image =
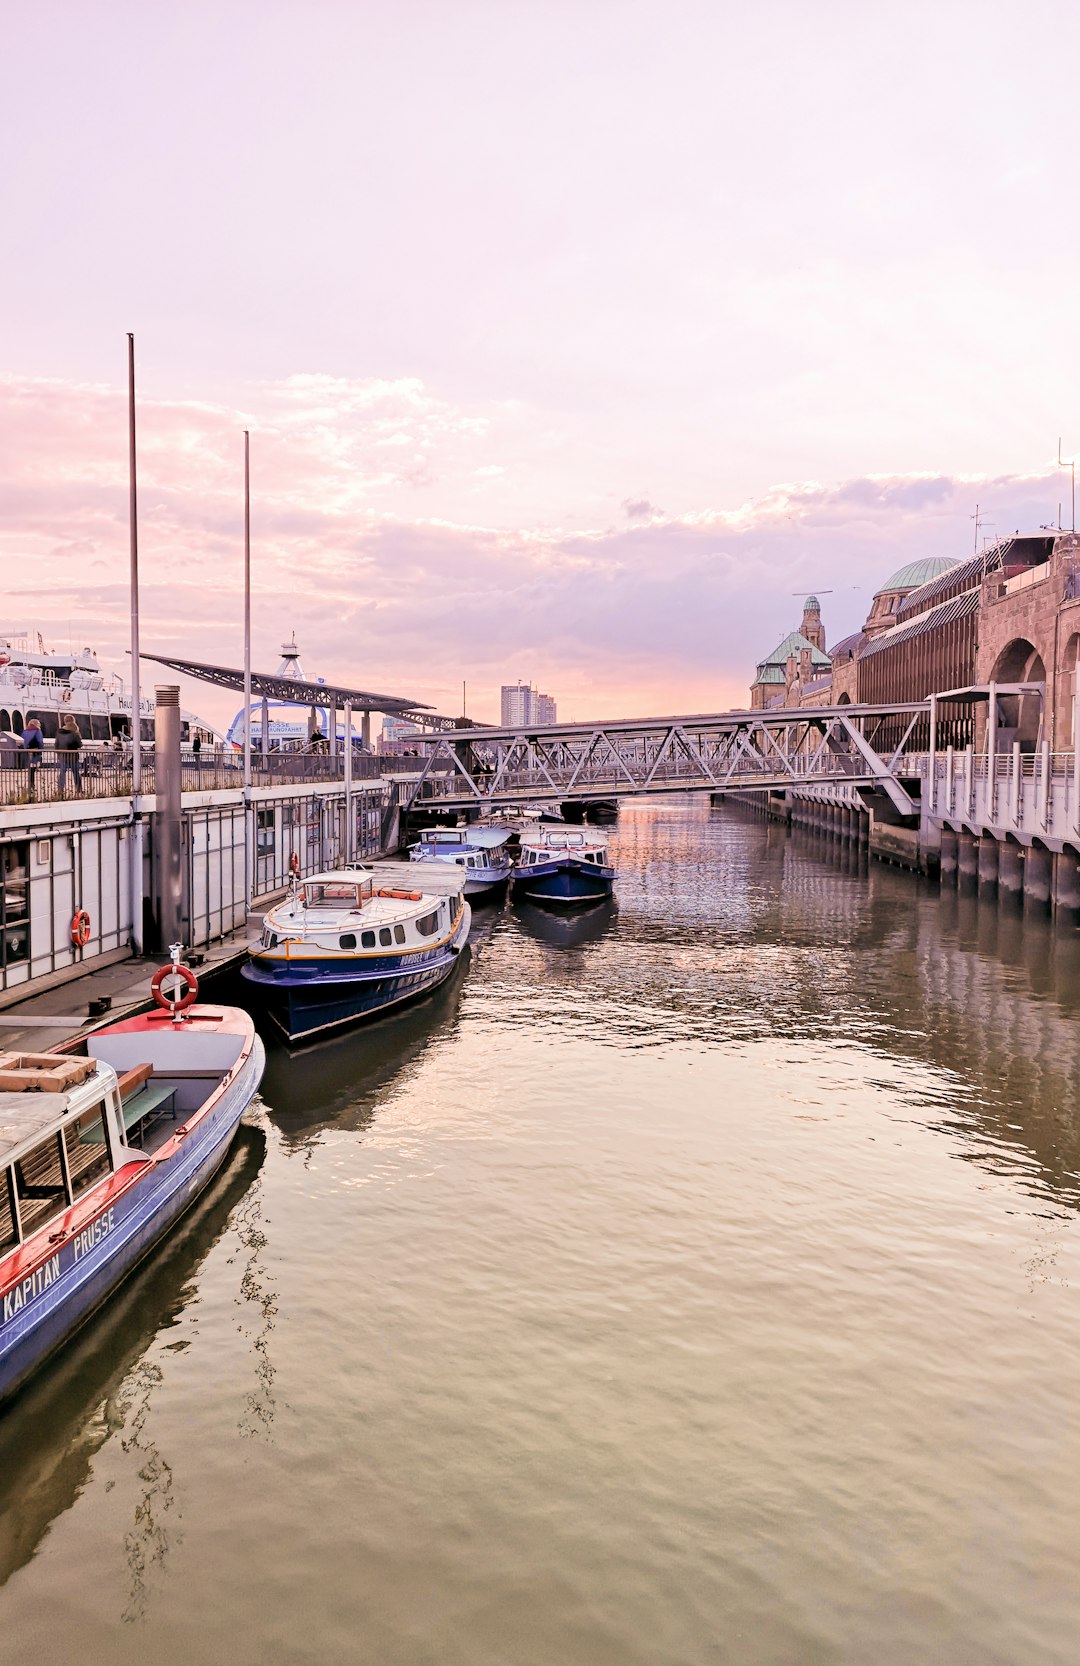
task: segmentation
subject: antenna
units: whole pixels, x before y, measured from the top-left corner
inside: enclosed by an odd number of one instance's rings
[[[1065,461],[1061,454],[1061,438],[1059,435],[1057,463],[1059,467],[1069,468],[1071,476],[1071,529],[1075,534],[1076,528],[1075,491],[1075,459]]]
[[[795,596],[824,595],[835,593],[830,589],[815,588],[814,589],[790,593]]]

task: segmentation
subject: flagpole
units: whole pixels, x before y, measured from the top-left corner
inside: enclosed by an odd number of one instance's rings
[[[245,790],[251,787],[251,580],[250,555],[250,454],[249,431],[244,430],[244,703],[243,778]]]
[[[141,709],[140,686],[139,589],[138,558],[136,449],[135,376],[134,334],[128,332],[129,451],[130,600],[132,745],[132,789],[135,797],[141,792]]]

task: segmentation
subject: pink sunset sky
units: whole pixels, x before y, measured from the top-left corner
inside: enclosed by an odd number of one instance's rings
[[[1054,467],[1058,439],[1079,454],[1076,187],[1080,13],[1063,5],[758,3],[603,0],[478,0],[102,7],[47,3],[9,14],[0,66],[0,297],[0,629],[32,625],[57,645],[93,643],[111,668],[127,670],[126,330],[138,342],[143,646],[237,664],[241,659],[242,429],[252,431],[255,666],[269,669],[294,628],[309,672],[459,710],[464,678],[471,716],[497,718],[499,683],[523,677],[556,694],[564,719],[744,704],[755,662],[799,620],[798,590],[819,589],[830,641],[861,623],[874,589],[903,560],[971,551],[976,502],[994,533],[1070,519],[1069,476]],[[236,699],[188,685],[184,701],[222,722]]]

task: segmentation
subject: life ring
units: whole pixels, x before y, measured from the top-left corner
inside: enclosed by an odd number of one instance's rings
[[[165,1010],[175,1014],[185,1010],[197,1001],[198,983],[194,973],[184,963],[169,963],[159,968],[151,981],[151,992],[156,1003]],[[172,1000],[165,991],[166,984],[170,982],[174,989],[177,979],[184,987],[184,994],[177,1000]]]
[[[301,873],[301,867],[299,855],[295,851],[290,855],[289,866],[289,871],[295,878],[299,878]]]
[[[396,889],[380,889],[374,894],[380,898],[416,901],[422,900],[423,892],[407,891]]]
[[[92,933],[90,914],[84,909],[78,908],[72,919],[70,929],[71,941],[76,947],[83,948],[88,944]]]

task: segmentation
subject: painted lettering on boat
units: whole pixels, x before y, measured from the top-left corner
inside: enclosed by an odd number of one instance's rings
[[[111,1206],[105,1213],[72,1238],[73,1260],[76,1262],[90,1251],[114,1228],[114,1210]]]
[[[60,1276],[60,1257],[58,1252],[4,1295],[3,1303],[3,1318],[5,1322],[21,1311],[25,1304],[51,1286]]]

